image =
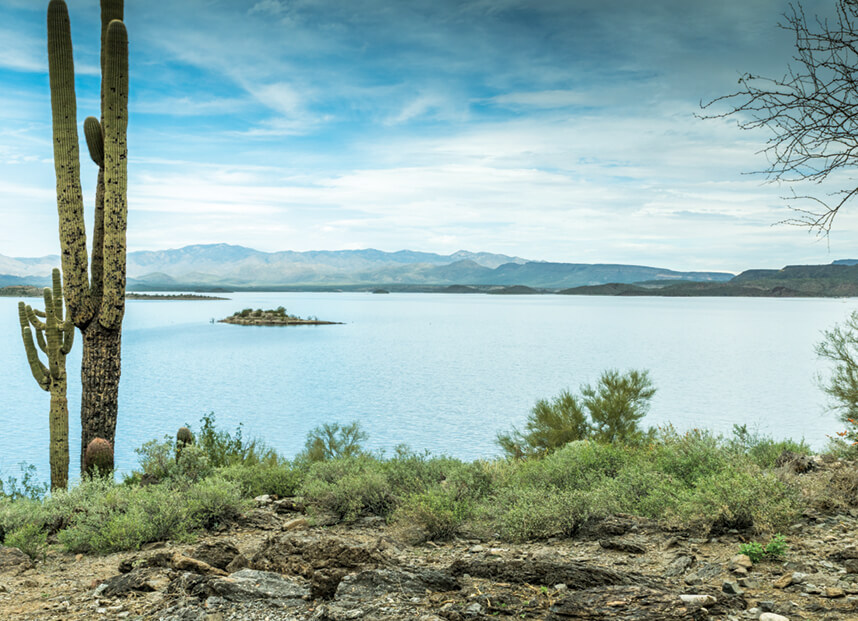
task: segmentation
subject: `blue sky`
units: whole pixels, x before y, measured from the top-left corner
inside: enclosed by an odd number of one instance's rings
[[[131,250],[172,248],[195,243],[229,242],[268,251],[357,248],[490,251],[555,261],[635,263],[682,269],[739,269],[825,262],[858,255],[858,216],[844,212],[829,240],[821,240],[801,228],[773,225],[791,215],[781,197],[787,190],[745,173],[766,167],[758,151],[768,136],[738,131],[734,121],[695,119],[699,102],[732,91],[741,72],[781,75],[791,54],[792,38],[776,25],[787,4],[778,0],[651,0],[184,0],[177,2],[127,0],[126,13],[131,49],[131,86],[128,244]],[[0,255],[37,256],[58,252],[45,36],[45,1],[0,0]],[[98,2],[70,0],[80,119],[98,110]],[[87,209],[92,204],[96,171],[88,158],[82,162]],[[826,3],[808,2],[810,13]]]

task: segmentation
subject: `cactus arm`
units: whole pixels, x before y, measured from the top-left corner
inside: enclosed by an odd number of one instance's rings
[[[45,312],[38,309],[32,309],[33,313],[37,316],[43,318],[47,317],[46,316]]]
[[[36,339],[39,349],[46,354],[49,354],[48,347],[47,343],[44,336],[44,330],[36,328],[35,331]]]
[[[66,320],[63,324],[63,331],[61,352],[64,356],[69,354],[73,346],[74,341],[75,327],[73,323],[70,320]]]
[[[63,320],[63,291],[60,271],[57,267],[52,270],[52,283],[53,311],[56,321],[60,324]]]
[[[104,258],[103,293],[99,323],[108,328],[120,326],[124,312],[126,273],[127,176],[128,66],[128,45],[127,32],[122,21],[113,20],[108,26],[106,46],[104,115],[105,187],[104,220]]]
[[[104,171],[103,167],[99,169],[96,190],[94,216],[93,243],[91,266],[91,296],[94,308],[100,308],[103,292],[104,250],[104,198],[105,194],[104,179]]]
[[[39,359],[35,346],[30,328],[26,326],[22,331],[22,336],[24,343],[28,363],[30,367],[32,375],[42,389],[48,391],[50,387],[50,377],[48,369],[43,365]]]
[[[104,121],[105,97],[105,84],[107,49],[107,36],[110,22],[114,20],[124,21],[124,0],[101,0],[100,4],[101,16],[101,49],[100,62],[102,78],[101,85],[101,120],[102,126]]]
[[[57,186],[57,201],[63,270],[66,275],[66,295],[70,312],[76,324],[85,324],[92,318],[93,310],[89,293],[87,248],[80,178],[80,167],[74,84],[74,71],[70,25],[67,7],[63,0],[51,0],[48,9],[48,53],[52,116],[54,157]]]
[[[95,164],[102,168],[104,164],[103,134],[100,122],[94,117],[90,116],[85,119],[84,124],[84,133],[90,156]]]
[[[44,330],[46,326],[44,322],[40,321],[36,316],[39,315],[45,318],[45,313],[37,310],[32,309],[30,306],[26,306],[25,310],[28,321],[38,330]]]
[[[54,311],[54,304],[53,295],[50,289],[46,288],[44,292],[44,298],[46,313],[46,322],[45,335],[47,342],[47,351],[50,374],[53,379],[60,379],[63,375],[61,368],[60,361],[61,333],[57,324],[56,315]]]

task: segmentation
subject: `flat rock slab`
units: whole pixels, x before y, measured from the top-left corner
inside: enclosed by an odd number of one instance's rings
[[[209,591],[213,594],[232,602],[245,602],[263,600],[276,600],[285,604],[299,605],[309,598],[309,589],[300,584],[296,580],[271,572],[248,569],[243,569],[225,578],[211,579],[207,584]]]
[[[239,555],[239,551],[235,544],[230,541],[224,541],[223,540],[210,543],[206,543],[198,545],[189,556],[202,561],[214,567],[225,571],[232,561]]]
[[[95,590],[94,595],[98,597],[113,597],[127,595],[134,593],[144,593],[157,591],[165,589],[170,581],[162,570],[146,567],[133,568],[129,573],[123,573],[112,577],[101,583]]]
[[[338,537],[327,535],[305,535],[294,532],[289,534],[276,535],[268,538],[257,552],[248,560],[251,568],[288,574],[297,574],[309,579],[318,569],[354,569],[381,563],[386,559],[385,555],[377,546],[352,543]]]
[[[705,608],[698,603],[685,601],[675,592],[638,586],[613,586],[604,588],[592,589],[571,592],[555,604],[547,617],[548,621],[565,621],[572,620],[601,621],[607,619],[622,621],[685,621],[723,618],[727,614],[745,609],[745,602],[741,598],[711,594],[714,603],[708,603]]]
[[[373,569],[345,576],[338,585],[335,598],[339,603],[344,600],[363,601],[386,596],[423,597],[427,591],[437,592],[458,591],[461,587],[459,583],[452,575],[437,570],[421,568],[411,568],[407,569]]]
[[[468,575],[493,581],[520,584],[545,585],[565,583],[569,589],[584,589],[603,586],[632,584],[653,586],[658,584],[657,580],[640,574],[623,572],[579,561],[555,562],[540,560],[469,559],[456,561],[449,567],[449,573],[455,576]]]

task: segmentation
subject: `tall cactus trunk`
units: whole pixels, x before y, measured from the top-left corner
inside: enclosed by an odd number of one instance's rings
[[[101,0],[101,61],[102,77],[100,118],[88,117],[84,123],[84,133],[91,158],[99,169],[97,185],[91,263],[88,258],[81,191],[73,58],[68,10],[64,0],[51,0],[48,7],[48,48],[57,196],[63,271],[68,285],[67,299],[70,317],[83,335],[81,423],[82,432],[81,465],[87,445],[95,438],[107,439],[113,447],[117,422],[121,335],[126,279],[127,175],[128,67],[128,41],[123,19],[123,0]]]
[[[53,380],[50,387],[50,409],[49,413],[50,447],[49,457],[51,476],[51,491],[67,488],[69,467],[68,404],[66,394],[66,380],[65,376],[60,380]]]
[[[114,439],[117,420],[120,371],[121,329],[104,328],[99,322],[95,321],[82,330],[83,344],[81,370],[82,391],[81,414],[81,467],[83,468],[85,449],[94,438]]]

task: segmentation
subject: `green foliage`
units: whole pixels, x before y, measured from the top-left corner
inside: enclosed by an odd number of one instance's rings
[[[457,497],[455,490],[434,487],[426,491],[410,496],[395,512],[394,519],[399,522],[418,526],[424,530],[426,538],[430,540],[448,540],[457,535],[465,522],[473,517],[475,508],[472,500]]]
[[[242,423],[239,423],[234,433],[223,430],[217,429],[214,412],[202,416],[200,430],[196,435],[196,446],[200,447],[212,467],[220,467],[239,464],[250,466],[265,463],[277,463],[278,457],[275,451],[257,439],[244,440]]]
[[[288,464],[266,464],[249,467],[240,464],[224,467],[218,470],[218,474],[227,480],[237,484],[243,497],[252,498],[265,494],[280,497],[294,496],[298,491],[303,479],[303,471]]]
[[[519,458],[543,455],[568,443],[588,438],[591,433],[591,426],[577,399],[566,390],[550,401],[543,399],[537,401],[525,425],[525,432],[514,430],[508,434],[498,434],[497,441],[506,454],[512,457]]]
[[[539,400],[531,411],[523,432],[515,429],[511,433],[498,435],[497,442],[507,455],[514,458],[534,457],[544,455],[574,441],[590,439],[605,443],[618,442],[631,443],[643,441],[648,435],[638,427],[638,423],[645,415],[655,391],[647,371],[632,370],[622,374],[616,370],[604,371],[595,386],[582,385],[579,398],[565,390],[551,401]]]
[[[741,544],[739,548],[739,553],[748,556],[751,561],[755,563],[761,561],[765,556],[765,550],[761,544],[753,540],[752,542]]]
[[[777,441],[756,431],[748,431],[747,425],[733,424],[733,436],[727,443],[728,448],[734,451],[748,456],[758,465],[763,468],[770,468],[774,467],[778,458],[785,451],[803,455],[809,455],[813,452],[803,439],[798,442],[791,440],[785,440]]]
[[[4,545],[11,547],[18,548],[33,560],[42,559],[44,558],[47,545],[47,533],[42,531],[39,525],[34,523],[29,523],[20,527],[6,535],[4,539]]]
[[[35,466],[24,462],[18,463],[21,474],[20,483],[17,478],[11,475],[4,481],[0,478],[0,495],[12,499],[21,499],[23,498],[35,500],[41,499],[48,492],[48,485],[39,481],[37,470]]]
[[[348,424],[341,425],[337,423],[325,423],[309,432],[306,439],[304,451],[298,456],[297,460],[311,463],[341,458],[348,458],[364,454],[362,443],[369,437],[361,428],[359,422],[355,421]]]
[[[858,419],[858,311],[853,311],[845,322],[823,332],[823,340],[815,346],[817,355],[833,363],[832,373],[827,382],[822,384],[822,388],[831,400],[831,407],[840,414],[841,419],[846,423],[851,419]],[[850,438],[854,443],[858,437]]]
[[[189,540],[193,532],[233,519],[249,506],[242,500],[238,485],[218,477],[210,477],[179,490],[168,484],[140,486],[111,486],[101,489],[99,494],[89,495],[88,504],[77,504],[68,514],[69,522],[58,534],[59,541],[71,552],[87,552],[104,553],[139,548],[145,543],[170,539],[182,541]]]
[[[756,563],[766,559],[780,559],[784,557],[788,548],[785,537],[780,534],[775,534],[764,548],[760,543],[754,541],[740,545],[739,552],[748,556],[752,562]]]
[[[581,397],[583,406],[588,412],[593,422],[593,439],[602,442],[635,442],[643,439],[643,433],[638,427],[638,423],[646,414],[649,408],[649,403],[656,391],[649,377],[648,371],[632,370],[624,374],[613,369],[603,372],[595,386],[586,385],[581,388]]]
[[[333,513],[344,521],[353,521],[362,515],[388,516],[396,506],[397,499],[385,475],[383,462],[369,455],[360,455],[312,463],[301,487],[301,495],[315,507],[322,511]]]

